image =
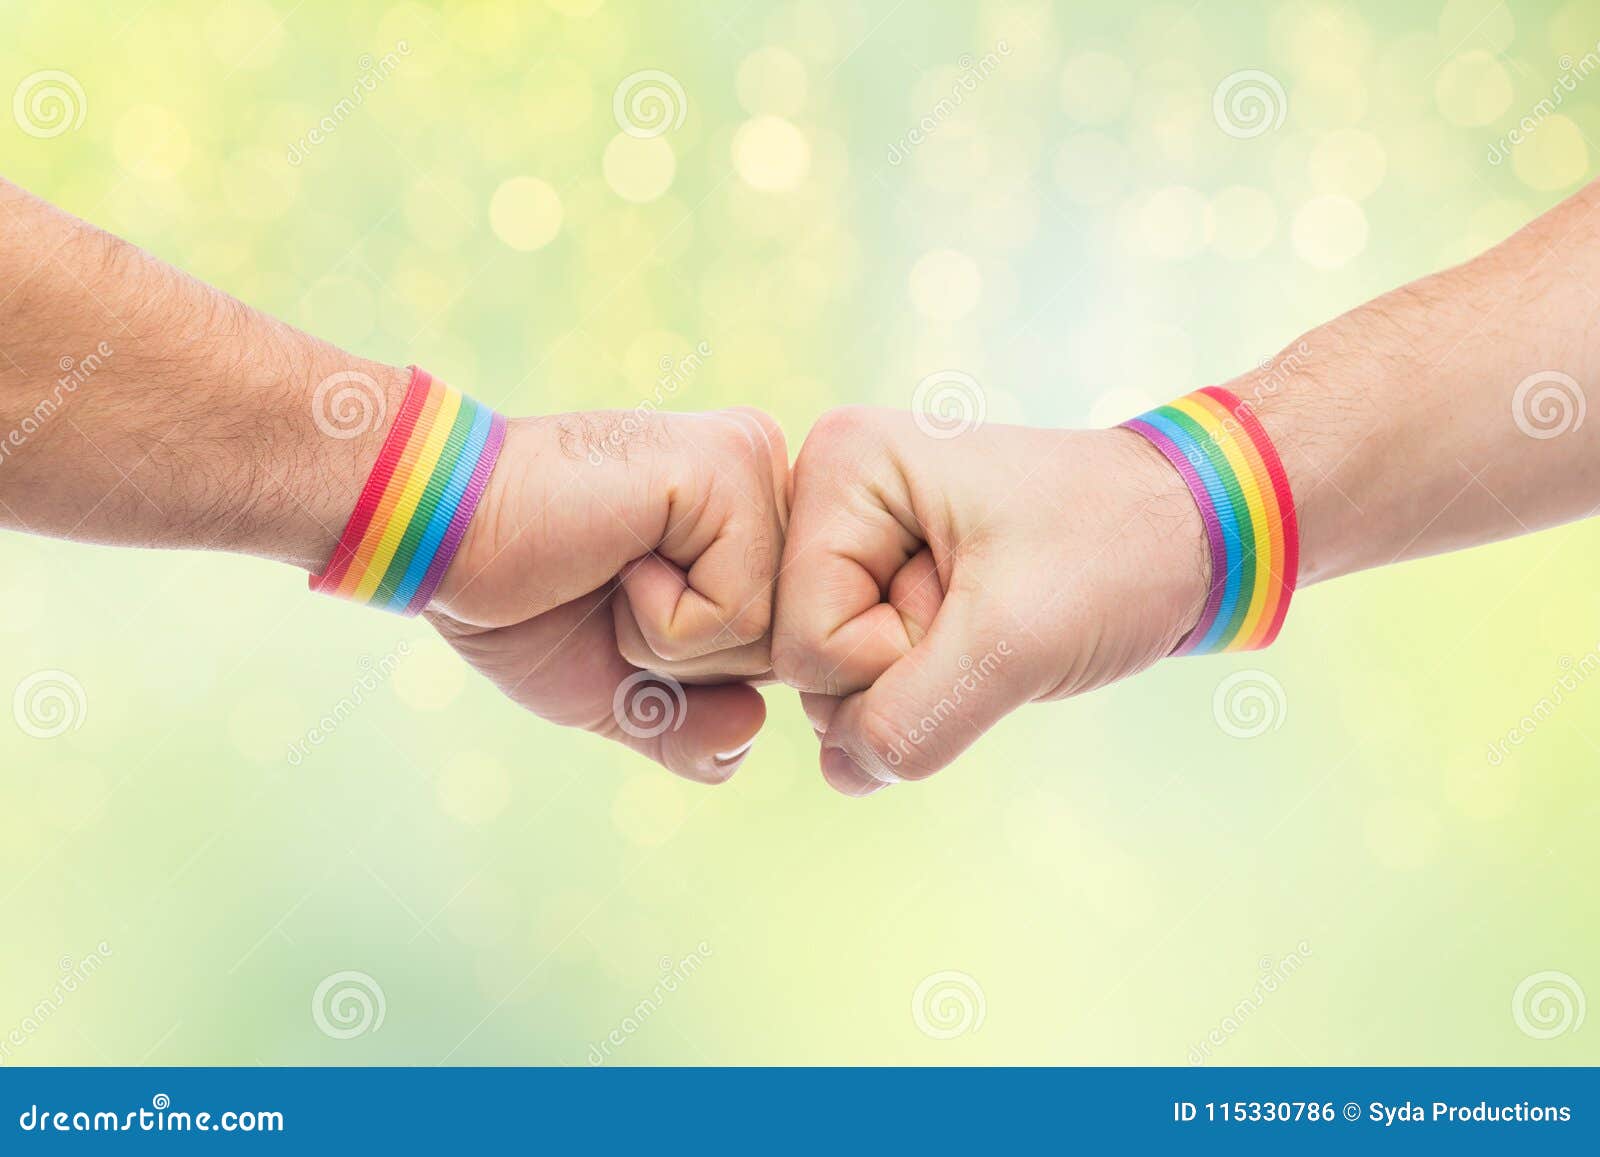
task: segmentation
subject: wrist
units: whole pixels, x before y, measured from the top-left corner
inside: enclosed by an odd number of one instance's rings
[[[412,366],[407,389],[326,566],[310,578],[311,589],[404,615],[416,615],[430,604],[473,521],[506,437],[506,420],[487,406]],[[313,405],[330,399],[335,389],[350,387],[365,394],[377,384],[361,371],[342,371],[318,384]],[[355,418],[358,429],[377,416],[375,412]],[[332,426],[319,409],[320,426],[328,433]]]
[[[1204,525],[1209,561],[1209,588],[1199,618],[1172,653],[1197,654],[1266,648],[1276,639],[1297,584],[1299,541],[1295,504],[1286,474],[1271,439],[1248,404],[1222,387],[1205,387],[1127,421],[1123,426],[1149,443],[1181,477]]]
[[[247,488],[224,545],[230,549],[285,562],[317,574],[330,560],[405,397],[411,371],[345,355],[325,346],[271,372],[258,389],[275,400],[260,418],[263,451],[247,475]]]
[[[1164,633],[1158,644],[1158,653],[1165,656],[1195,627],[1205,606],[1211,582],[1212,562],[1206,528],[1195,500],[1183,478],[1159,450],[1146,439],[1128,429],[1118,428],[1106,432],[1113,444],[1115,475],[1135,502],[1136,516],[1148,531],[1141,539],[1141,556],[1134,563],[1147,580],[1140,600],[1151,608]]]

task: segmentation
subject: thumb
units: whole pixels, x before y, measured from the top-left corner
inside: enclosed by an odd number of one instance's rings
[[[866,795],[887,783],[927,777],[947,765],[1004,715],[1032,698],[1021,642],[981,627],[976,600],[969,594],[952,592],[944,598],[927,636],[887,668],[867,690],[846,697],[832,714],[823,741],[822,770],[830,785],[848,795]]]

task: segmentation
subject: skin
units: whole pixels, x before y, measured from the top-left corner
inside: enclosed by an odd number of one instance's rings
[[[391,416],[398,413],[410,373],[350,355],[248,307],[8,184],[0,184],[0,350],[0,525],[29,532],[113,545],[223,550],[255,555],[319,572],[325,565],[383,443],[388,421],[346,422],[318,386],[337,374],[356,375],[350,407]],[[458,651],[517,703],[550,720],[612,737],[692,780],[721,783],[741,764],[766,712],[750,680],[770,671],[769,629],[786,516],[788,453],[777,425],[755,410],[713,414],[584,413],[514,420],[478,511],[426,617]],[[687,684],[660,735],[646,699],[634,715],[614,709],[617,689],[644,666]]]
[[[515,420],[475,520],[426,617],[454,647],[517,702],[551,720],[612,736],[692,780],[721,783],[739,765],[765,716],[756,683],[771,673],[798,688],[819,737],[824,779],[849,796],[933,774],[1017,705],[1080,693],[1135,673],[1165,656],[1198,619],[1211,576],[1200,518],[1178,473],[1134,433],[987,426],[935,438],[913,414],[850,408],[822,416],[790,471],[781,431],[755,410],[696,415],[597,412]],[[258,312],[0,181],[0,486],[0,526],[98,543],[240,551],[319,572],[330,555],[388,427],[376,417],[330,436],[320,388],[334,375],[355,375],[373,415],[398,412],[407,371],[354,357]],[[1308,333],[1271,364],[1226,384],[1253,407],[1284,459],[1301,521],[1301,587],[1359,570],[1528,532],[1592,514],[1600,504],[1600,423],[1575,421],[1585,385],[1596,380],[1600,186],[1591,186],[1479,259],[1397,290]],[[625,727],[615,699],[647,670],[681,681],[683,698],[667,731]]]
[[[841,793],[861,795],[942,769],[1000,717],[1024,703],[1076,694],[1131,675],[1163,657],[1197,620],[1210,579],[1202,524],[1177,471],[1130,431],[1059,431],[983,426],[954,438],[930,438],[908,414],[848,409],[823,416],[800,449],[773,645],[776,674],[799,689],[821,742],[822,775]],[[1306,334],[1270,364],[1225,384],[1254,409],[1281,454],[1302,526],[1301,588],[1363,569],[1493,541],[1592,515],[1600,508],[1600,421],[1577,422],[1584,389],[1599,380],[1600,185],[1596,183],[1474,261],[1403,287]]]

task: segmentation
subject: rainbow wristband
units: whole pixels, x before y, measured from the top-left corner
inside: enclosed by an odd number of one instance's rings
[[[417,615],[431,599],[466,532],[503,443],[506,425],[504,417],[438,381],[414,365],[408,392],[327,568],[310,579],[310,588],[409,616]]]
[[[1179,471],[1197,503],[1206,531],[1212,563],[1210,592],[1197,624],[1179,643],[1172,654],[1196,654],[1265,648],[1277,637],[1297,581],[1299,546],[1296,512],[1287,476],[1271,441],[1248,405],[1226,389],[1206,387],[1122,424],[1149,440]]]

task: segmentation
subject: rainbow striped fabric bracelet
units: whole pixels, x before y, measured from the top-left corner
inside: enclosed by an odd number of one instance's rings
[[[466,532],[505,438],[505,418],[413,366],[408,392],[327,568],[309,580],[311,589],[365,603],[410,617],[419,613],[431,599]]]
[[[1198,654],[1266,648],[1275,638],[1284,620],[1297,580],[1299,547],[1296,512],[1287,477],[1273,445],[1249,406],[1228,390],[1208,386],[1122,424],[1150,441],[1182,475],[1200,510],[1209,543],[1212,564],[1209,596],[1196,626],[1179,643],[1172,654]]]

